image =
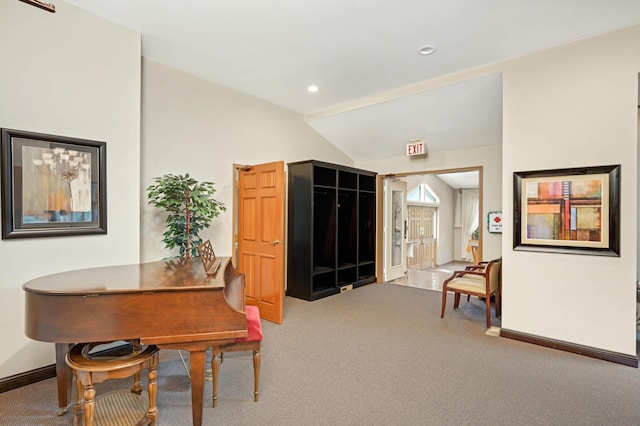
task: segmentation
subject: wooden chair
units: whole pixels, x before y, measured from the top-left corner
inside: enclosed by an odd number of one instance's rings
[[[66,362],[73,372],[76,382],[78,396],[76,405],[74,407],[74,422],[76,421],[78,413],[83,410],[84,426],[93,426],[95,409],[95,389],[94,384],[103,382],[109,379],[136,376],[136,380],[131,391],[137,393],[141,392],[139,381],[139,372],[143,369],[148,369],[148,388],[149,406],[145,416],[148,425],[155,425],[157,421],[158,411],[156,406],[158,354],[159,350],[156,346],[148,346],[142,351],[134,344],[133,352],[123,356],[111,357],[95,356],[89,352],[95,347],[104,343],[84,343],[74,345],[66,355]]]
[[[217,400],[219,369],[225,352],[253,351],[254,379],[254,401],[258,400],[261,342],[263,337],[259,309],[255,306],[245,306],[245,276],[232,268],[225,270],[225,282],[224,295],[227,302],[234,310],[246,312],[248,337],[236,339],[233,343],[212,346],[212,358],[211,363],[213,390],[212,406],[217,407]],[[210,241],[206,239],[198,248],[205,271],[209,274],[218,273],[214,263],[215,257]]]
[[[447,292],[450,291],[454,292],[454,309],[458,309],[461,294],[466,294],[470,296],[476,296],[480,298],[485,298],[486,306],[486,327],[490,328],[490,310],[491,296],[495,296],[496,315],[499,316],[500,312],[501,282],[500,278],[501,266],[501,259],[496,259],[487,263],[485,267],[476,269],[470,268],[463,271],[455,271],[453,275],[443,282],[442,293],[442,297],[441,318],[443,318],[446,305]]]
[[[260,356],[261,342],[263,337],[262,332],[259,309],[255,306],[246,306],[248,336],[244,338],[238,338],[235,342],[223,345],[212,347],[212,370],[213,392],[213,408],[217,405],[218,378],[220,365],[223,361],[224,353],[230,352],[253,351],[254,381],[254,401],[258,402],[260,363]]]
[[[498,295],[493,297],[499,297],[495,301],[495,309],[497,318],[501,318],[501,300],[502,272],[500,267],[500,272],[498,277],[499,283]],[[475,265],[469,265],[465,267],[465,271],[474,271],[485,272],[486,268],[489,263],[488,261],[482,261]],[[485,278],[481,275],[471,275],[467,275],[467,277],[472,278],[479,279],[481,280]],[[467,295],[467,301],[471,300],[470,299],[470,295]],[[501,257],[498,259],[502,259]]]

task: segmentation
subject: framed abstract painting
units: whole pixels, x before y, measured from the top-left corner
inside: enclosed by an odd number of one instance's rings
[[[620,256],[620,165],[587,167],[519,172],[514,173],[514,234],[513,249],[518,250],[580,254],[606,256]]]

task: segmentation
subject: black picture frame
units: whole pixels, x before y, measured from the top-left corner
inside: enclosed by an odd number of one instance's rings
[[[2,239],[69,236],[107,233],[106,180],[106,143],[96,141],[3,128],[1,132],[0,162],[1,166]]]
[[[513,250],[620,257],[620,191],[621,165],[602,166],[584,167],[520,172],[514,172],[514,204]]]

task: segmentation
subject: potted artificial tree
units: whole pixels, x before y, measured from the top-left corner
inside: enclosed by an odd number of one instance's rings
[[[167,229],[163,236],[163,241],[167,249],[179,248],[179,257],[188,259],[192,256],[197,256],[197,248],[203,242],[199,235],[200,231],[209,227],[213,218],[219,215],[220,211],[226,211],[224,204],[214,199],[213,195],[216,191],[212,182],[199,182],[188,175],[178,175],[167,174],[153,179],[155,183],[147,188],[149,203],[155,207],[163,209],[168,213],[166,221]]]

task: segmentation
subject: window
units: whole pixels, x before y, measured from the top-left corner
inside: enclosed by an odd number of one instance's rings
[[[407,201],[420,202],[421,186],[419,186],[408,192],[407,197]]]
[[[420,185],[407,193],[407,202],[417,202],[429,204],[439,204],[439,199],[431,189],[424,183]]]

